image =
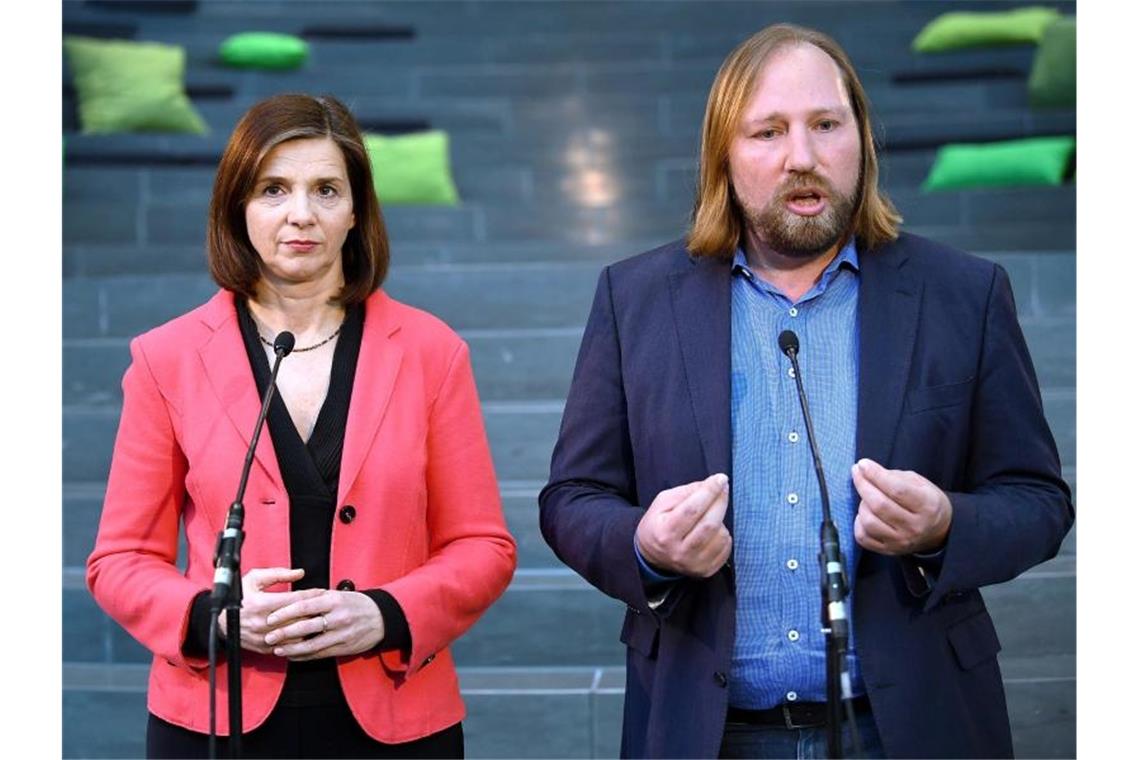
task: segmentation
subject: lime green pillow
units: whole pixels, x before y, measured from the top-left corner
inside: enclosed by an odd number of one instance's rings
[[[1076,145],[1075,136],[1042,137],[981,144],[950,144],[939,149],[934,163],[923,185],[924,192],[978,187],[1049,185],[1061,185],[1074,154]]]
[[[1057,20],[1047,28],[1036,52],[1029,80],[1029,96],[1031,105],[1037,107],[1076,107],[1076,16],[1066,16]]]
[[[154,132],[205,133],[208,127],[191,104],[183,85],[186,52],[181,46],[123,40],[107,40],[70,36],[64,38],[64,47],[69,60],[78,100],[78,112],[82,133],[103,134],[125,132]]]
[[[433,130],[392,137],[365,133],[364,140],[371,159],[375,190],[382,204],[458,205],[458,193],[451,175],[447,132]]]
[[[219,48],[219,56],[224,63],[232,67],[284,70],[298,68],[304,64],[309,54],[309,46],[304,40],[291,35],[267,32],[247,32],[234,35],[226,39]]]
[[[962,48],[1014,44],[1033,44],[1039,42],[1048,26],[1061,15],[1057,10],[1039,6],[1032,6],[1003,12],[951,12],[940,15],[925,26],[912,42],[912,50],[923,53],[938,52]]]

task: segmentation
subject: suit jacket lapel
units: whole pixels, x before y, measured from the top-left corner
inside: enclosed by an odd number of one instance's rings
[[[212,330],[210,337],[198,349],[207,378],[235,432],[240,438],[243,457],[250,444],[261,406],[261,401],[238,326],[233,293],[221,290],[210,301],[202,318]],[[255,452],[255,461],[276,486],[284,487],[270,436],[263,428]],[[239,484],[235,478],[234,489]],[[240,466],[242,459],[235,463]]]
[[[365,303],[365,317],[361,345],[349,408],[342,458],[338,495],[342,501],[346,498],[362,467],[367,454],[378,431],[395,385],[402,359],[403,349],[391,337],[401,328],[394,316],[389,297],[382,291],[377,291]]]
[[[731,413],[730,392],[731,370],[731,334],[730,261],[702,258],[682,263],[680,269],[668,276],[674,319],[702,449],[708,474],[723,472],[731,475]]]
[[[856,456],[870,458],[888,467],[904,399],[920,312],[922,285],[907,274],[906,263],[909,255],[899,242],[868,252],[860,251],[859,334],[859,378]]]

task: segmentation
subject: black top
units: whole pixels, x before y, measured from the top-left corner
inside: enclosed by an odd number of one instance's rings
[[[350,401],[363,330],[364,308],[362,304],[347,307],[344,324],[334,351],[328,391],[308,442],[302,440],[279,393],[273,395],[266,422],[290,503],[290,544],[292,567],[304,568],[305,576],[293,585],[293,589],[329,588],[329,561],[342,453]],[[283,699],[291,702],[290,694],[307,702],[322,702],[321,694],[340,692],[333,657],[304,662],[290,662]],[[363,590],[378,605],[385,623],[385,636],[376,648],[410,650],[411,642],[407,620],[397,601],[382,589]],[[264,397],[272,371],[245,300],[236,298],[239,325],[260,397]],[[207,651],[210,621],[209,590],[195,596],[184,652],[202,657]]]

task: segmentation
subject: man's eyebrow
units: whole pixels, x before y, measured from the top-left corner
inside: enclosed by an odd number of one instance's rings
[[[835,105],[827,106],[814,109],[808,112],[808,116],[813,118],[823,115],[839,115],[848,116],[852,114],[852,109],[848,106],[844,104],[837,104]],[[782,112],[778,111],[774,111],[764,115],[745,119],[743,124],[759,124],[773,122],[786,121],[788,117]]]

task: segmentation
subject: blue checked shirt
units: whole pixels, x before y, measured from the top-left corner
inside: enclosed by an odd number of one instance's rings
[[[795,303],[749,269],[743,251],[737,251],[732,272],[732,472],[733,528],[737,602],[737,626],[730,681],[730,705],[760,710],[791,701],[826,702],[826,647],[820,620],[820,572],[818,560],[821,499],[790,361],[779,350],[776,337],[787,328],[799,335],[799,362],[826,477],[833,519],[839,531],[849,585],[853,585],[858,549],[853,537],[853,523],[859,500],[849,472],[855,456],[859,349],[857,322],[859,271],[855,245],[850,241],[824,271],[818,283]],[[856,696],[865,692],[852,632],[849,668]]]

